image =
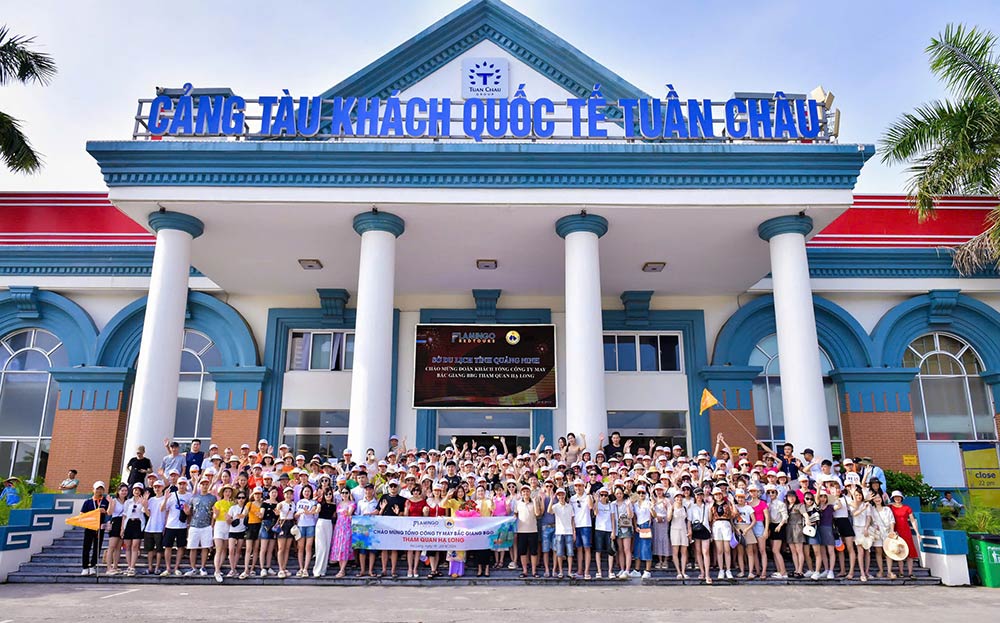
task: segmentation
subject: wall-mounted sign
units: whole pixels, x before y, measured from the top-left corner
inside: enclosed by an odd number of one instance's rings
[[[912,454],[904,454],[902,456],[903,466],[918,466],[918,455]]]
[[[504,58],[463,58],[461,79],[463,99],[483,98],[484,99],[507,98],[509,94],[508,88],[509,80],[509,67],[508,60]]]
[[[210,137],[347,139],[354,138],[467,138],[478,142],[491,139],[593,139],[682,140],[741,139],[791,141],[827,140],[835,133],[828,129],[825,105],[814,99],[777,92],[772,97],[740,96],[723,102],[706,99],[680,99],[672,89],[665,100],[646,98],[605,99],[598,83],[588,97],[556,101],[546,98],[528,99],[521,83],[510,100],[503,93],[506,68],[491,62],[503,59],[478,59],[464,76],[463,88],[498,89],[497,95],[471,97],[453,102],[449,97],[399,99],[398,92],[389,97],[294,97],[289,94],[246,99],[227,90],[195,90],[189,82],[181,90],[166,90],[152,100],[140,100],[133,137]]]
[[[446,325],[429,324],[416,326],[413,408],[467,408],[485,409],[536,408],[557,409],[555,349],[555,327],[551,325]]]
[[[960,444],[965,469],[966,485],[969,491],[969,497],[972,503],[985,507],[1000,508],[1000,457],[997,444],[988,442],[969,442]]]

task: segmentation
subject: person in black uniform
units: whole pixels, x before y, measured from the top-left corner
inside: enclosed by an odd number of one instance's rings
[[[81,512],[85,513],[100,509],[101,513],[101,530],[95,530],[85,529],[84,534],[82,558],[82,570],[81,575],[97,575],[98,558],[105,532],[104,527],[105,519],[108,513],[109,501],[105,495],[106,490],[104,481],[98,481],[93,485],[94,493],[92,498],[84,501]]]
[[[137,449],[136,456],[131,458],[126,466],[129,471],[127,482],[130,489],[136,482],[145,484],[145,479],[147,474],[153,474],[153,466],[149,458],[145,456],[145,447],[141,444]]]
[[[403,516],[406,502],[405,498],[399,495],[399,481],[394,479],[389,481],[388,486],[388,493],[381,497],[379,503],[379,514],[385,516]],[[398,560],[398,551],[394,550],[383,550],[381,553],[382,575],[386,575],[387,563],[391,562],[389,576],[397,580],[396,567]]]

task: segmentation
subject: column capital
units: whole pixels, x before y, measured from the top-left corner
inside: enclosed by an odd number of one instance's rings
[[[182,213],[166,211],[160,211],[149,214],[148,218],[149,225],[156,233],[163,229],[168,229],[184,231],[192,236],[192,238],[198,238],[204,231],[204,225],[202,221],[195,217]]]
[[[369,211],[356,215],[353,220],[353,226],[355,231],[360,235],[368,231],[385,231],[391,233],[397,238],[402,235],[405,229],[405,223],[403,219],[393,214],[386,212]]]
[[[561,238],[565,238],[568,234],[576,232],[588,232],[596,234],[598,238],[602,237],[607,231],[609,226],[607,219],[601,216],[593,214],[573,214],[562,217],[556,222],[555,227],[556,232]]]
[[[758,226],[758,234],[761,239],[768,241],[775,236],[786,233],[797,233],[805,236],[813,229],[813,222],[811,218],[803,214],[776,217],[765,221]]]

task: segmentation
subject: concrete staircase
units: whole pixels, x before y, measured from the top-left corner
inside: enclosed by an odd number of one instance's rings
[[[74,528],[35,555],[9,576],[7,581],[13,583],[146,584],[215,584],[213,576],[201,577],[160,577],[139,574],[133,577],[104,575],[103,563],[99,568],[99,574],[95,576],[80,576],[81,564],[83,529]],[[475,577],[475,568],[467,565],[465,577],[453,580],[445,575],[430,581],[425,577],[429,570],[426,564],[420,567],[421,579],[405,579],[406,568],[405,559],[396,567],[402,576],[396,580],[385,578],[356,578],[357,568],[349,568],[346,578],[334,578],[338,566],[332,565],[326,576],[319,578],[298,578],[278,579],[272,576],[261,578],[256,576],[245,580],[226,578],[223,584],[273,585],[286,584],[319,585],[346,585],[391,584],[402,585],[481,584],[599,584],[610,585],[627,583],[621,580],[577,580],[546,578],[519,578],[519,571],[491,569],[491,578]],[[844,580],[770,579],[714,580],[714,585],[720,586],[736,584],[803,585],[862,584],[857,580]],[[940,585],[941,581],[924,568],[914,567],[915,579],[869,580],[868,585],[910,586],[915,585]],[[627,581],[649,585],[698,585],[700,581],[692,578],[698,573],[688,570],[688,580],[677,580],[673,571],[654,570],[650,579]],[[293,550],[288,569],[294,574],[298,569]],[[138,568],[145,570],[145,555],[141,553]],[[448,565],[442,565],[441,571],[446,573]],[[188,570],[186,559],[181,568]],[[212,573],[211,558],[207,570]],[[381,568],[376,562],[376,572]]]

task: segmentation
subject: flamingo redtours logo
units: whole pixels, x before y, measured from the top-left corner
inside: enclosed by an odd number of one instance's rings
[[[508,73],[509,65],[507,59],[501,58],[471,58],[462,60],[462,94],[464,99],[477,98],[506,98],[508,94]]]

